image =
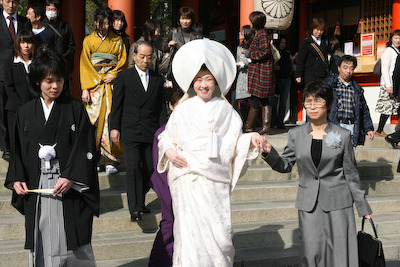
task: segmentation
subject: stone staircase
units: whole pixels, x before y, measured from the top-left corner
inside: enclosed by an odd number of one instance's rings
[[[232,219],[234,231],[234,244],[236,249],[235,266],[298,266],[298,253],[299,235],[297,217],[297,211],[294,206],[297,191],[298,173],[296,167],[290,174],[281,174],[273,171],[260,157],[240,181],[232,194]],[[151,190],[146,197],[146,201],[152,213],[144,216],[141,223],[132,223],[128,212],[126,194],[124,190],[124,173],[108,176],[101,172],[99,175],[101,191],[101,216],[94,219],[93,236],[92,243],[98,267],[119,266],[147,266],[148,259],[160,220],[160,203],[155,193]],[[400,152],[391,148],[383,138],[376,138],[371,142],[367,141],[365,146],[356,148],[356,156],[363,185],[368,195],[368,200],[374,212],[373,218],[378,230],[379,237],[383,243],[388,267],[400,266],[400,175],[396,171]],[[23,249],[24,243],[24,217],[16,212],[10,204],[11,192],[3,187],[7,162],[0,162],[0,266],[27,266],[27,251]],[[267,137],[280,153],[286,144],[287,133]],[[356,221],[359,229],[362,220],[356,215]],[[368,224],[367,231],[371,230]]]

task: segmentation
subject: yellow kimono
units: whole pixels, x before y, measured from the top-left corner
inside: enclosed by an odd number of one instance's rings
[[[113,85],[104,83],[105,76],[109,73],[116,77],[118,72],[127,68],[127,55],[125,47],[120,36],[110,31],[103,41],[95,31],[84,39],[82,51],[80,59],[80,77],[82,90],[88,89],[91,97],[91,103],[86,104],[86,109],[92,124],[97,127],[96,138],[96,146],[100,151],[102,155],[114,161],[118,161],[115,155],[122,153],[114,147],[111,151],[112,143],[109,134],[109,124],[108,120],[111,109],[112,101],[112,95]]]

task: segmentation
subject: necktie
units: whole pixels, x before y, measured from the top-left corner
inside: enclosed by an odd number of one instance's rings
[[[145,91],[147,91],[148,85],[147,77],[146,73],[143,73],[142,76],[142,81]]]
[[[15,31],[13,21],[15,19],[11,16],[6,17],[10,20],[9,29],[10,34],[13,40],[14,42],[15,40]]]

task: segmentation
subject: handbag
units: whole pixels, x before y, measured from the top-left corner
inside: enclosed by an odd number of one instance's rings
[[[279,51],[274,45],[272,41],[272,39],[270,44],[271,48],[271,52],[275,63],[279,61],[281,57],[281,55]]]
[[[377,77],[380,78],[382,74],[381,73],[381,59],[379,59],[374,66],[373,70],[373,74]]]
[[[357,236],[358,244],[359,266],[362,267],[385,267],[385,260],[383,251],[382,242],[378,238],[375,226],[372,219],[369,219],[370,222],[375,235],[374,237],[364,231],[365,216],[362,220],[362,229],[358,232]]]

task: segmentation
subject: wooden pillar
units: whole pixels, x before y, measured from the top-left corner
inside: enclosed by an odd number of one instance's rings
[[[79,100],[81,99],[81,93],[79,76],[80,66],[80,56],[82,49],[82,45],[84,37],[85,13],[85,5],[84,1],[76,1],[73,5],[69,2],[63,0],[63,3],[61,11],[62,15],[62,19],[70,24],[72,29],[73,34],[76,47],[74,58],[74,70],[72,74],[71,89],[73,97]]]
[[[392,31],[399,29],[400,29],[400,0],[393,0],[392,11]]]
[[[250,0],[240,0],[240,29],[245,25],[250,25],[249,15],[254,11],[254,1]]]

